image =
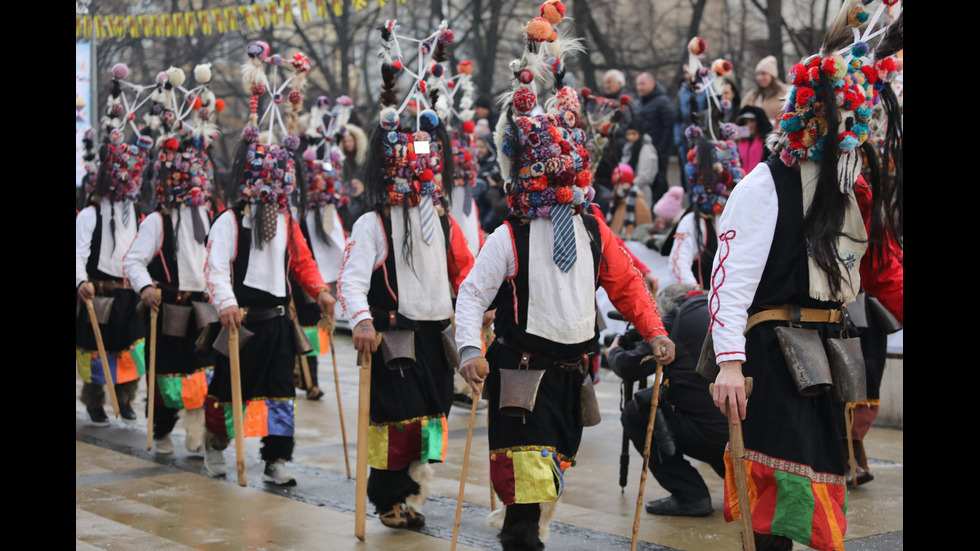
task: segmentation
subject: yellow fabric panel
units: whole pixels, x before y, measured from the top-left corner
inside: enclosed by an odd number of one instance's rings
[[[514,471],[515,487],[515,503],[528,503],[551,502],[557,500],[555,464],[551,457],[543,457],[539,451],[521,451],[513,453],[512,459]]]
[[[369,443],[368,462],[370,466],[377,469],[388,470],[388,438],[389,428],[385,426],[380,427],[374,426],[369,427]]]

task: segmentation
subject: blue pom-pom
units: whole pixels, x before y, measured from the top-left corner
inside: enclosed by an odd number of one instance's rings
[[[439,123],[438,117],[433,110],[425,109],[420,115],[419,123],[420,127],[423,131],[431,131],[438,127]]]
[[[510,157],[514,155],[513,145],[509,139],[505,139],[501,145],[501,152],[506,156]]]
[[[857,42],[852,45],[851,52],[852,56],[857,57],[862,57],[866,55],[869,51],[869,47],[867,43],[863,42]]]
[[[780,127],[784,132],[789,133],[793,133],[798,131],[803,128],[802,122],[799,117],[794,115],[794,116],[788,118],[780,121]]]
[[[283,138],[282,143],[284,147],[290,151],[294,151],[298,148],[300,144],[300,138],[294,135],[288,135]]]
[[[153,143],[153,139],[149,136],[141,135],[138,140],[138,144],[139,148],[146,150],[152,147]]]
[[[444,74],[444,69],[442,65],[436,62],[431,68],[431,73],[434,77],[439,78]]]
[[[549,455],[549,451],[545,449],[541,451],[542,458],[543,457],[548,457]]]
[[[394,130],[398,127],[399,123],[397,112],[392,108],[385,108],[379,115],[381,127],[390,131]]]

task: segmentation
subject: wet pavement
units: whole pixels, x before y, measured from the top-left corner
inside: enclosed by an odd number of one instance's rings
[[[146,451],[146,417],[129,426],[114,418],[109,428],[92,427],[77,396],[82,384],[76,375],[76,549],[162,550],[188,549],[449,550],[469,411],[453,407],[446,464],[435,464],[432,494],[425,508],[427,523],[422,531],[389,530],[369,513],[366,543],[354,538],[354,480],[347,479],[330,356],[320,357],[320,378],[325,395],[321,401],[308,401],[300,390],[296,402],[296,447],[290,468],[299,480],[294,488],[270,487],[261,481],[260,439],[246,439],[248,488],[238,487],[234,475],[234,445],[224,453],[232,473],[224,480],[204,475],[202,456],[185,452],[182,421],[173,432],[175,453],[165,457]],[[622,432],[619,423],[619,385],[615,375],[604,369],[596,389],[603,417],[602,424],[585,430],[577,466],[566,471],[566,485],[547,547],[569,551],[629,549],[642,460],[633,449],[625,493],[618,486]],[[874,427],[865,442],[875,480],[849,493],[846,544],[851,551],[903,549],[904,512],[903,430]],[[738,523],[726,524],[721,513],[723,484],[707,465],[697,465],[709,487],[715,512],[706,518],[658,517],[641,513],[639,550],[665,549],[735,551],[741,548]],[[458,550],[499,550],[495,532],[484,521],[491,508],[485,410],[478,412],[468,473]],[[356,461],[357,373],[349,335],[336,335],[341,394],[352,472]],[[644,493],[647,501],[669,495],[650,476]],[[136,396],[141,410],[145,400],[145,387]]]

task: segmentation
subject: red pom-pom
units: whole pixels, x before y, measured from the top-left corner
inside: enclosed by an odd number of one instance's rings
[[[712,206],[712,210],[713,214],[718,215],[722,213],[724,207],[720,204],[717,203]]]
[[[801,106],[806,104],[815,97],[815,92],[812,88],[806,87],[798,87],[796,93],[796,103]]]
[[[215,104],[215,108],[216,112],[220,112],[219,113],[223,111],[225,107],[225,103],[223,99],[216,99]]]
[[[557,34],[552,25],[548,20],[542,17],[536,17],[527,24],[526,33],[528,38],[535,42],[553,41],[557,38]]]
[[[875,84],[878,80],[878,73],[872,66],[866,65],[861,66],[861,71],[864,76],[869,84]]]
[[[402,62],[399,60],[395,60],[391,65],[392,68],[396,73],[400,71],[403,67]]]
[[[584,188],[588,187],[592,181],[592,173],[588,170],[582,170],[576,173],[576,182],[575,184],[577,187]]]
[[[430,169],[424,169],[420,175],[419,178],[420,181],[430,181],[434,179],[434,172]]]
[[[521,83],[526,84],[530,83],[533,79],[533,75],[531,71],[527,69],[523,69],[518,73],[518,78]]]
[[[799,86],[805,83],[806,79],[807,73],[806,67],[801,63],[797,63],[792,69],[790,73],[791,83],[796,86]]]
[[[175,151],[179,148],[179,143],[177,139],[173,138],[168,138],[164,143],[164,150]]]
[[[473,64],[470,60],[466,60],[461,62],[457,65],[457,73],[468,74],[472,74],[473,70]]]
[[[591,89],[587,87],[585,87],[581,89],[580,94],[581,95],[583,99],[588,100],[588,99],[591,95]]]
[[[630,103],[631,99],[629,96],[624,94],[620,96],[619,101],[622,105],[626,105]]]
[[[560,187],[556,189],[556,198],[557,202],[563,204],[572,202],[573,198],[573,192],[571,187]]]
[[[551,24],[556,25],[561,22],[565,14],[566,9],[563,3],[559,0],[546,0],[541,6],[539,10],[539,15],[548,20]]]
[[[475,123],[472,121],[465,121],[462,126],[464,132],[466,133],[470,133],[474,132],[475,128]]]
[[[191,102],[191,106],[192,110],[196,110],[200,108],[202,104],[202,100],[198,97],[195,97]]]
[[[513,94],[513,104],[516,111],[521,114],[530,112],[536,106],[536,95],[528,88],[522,87]]]

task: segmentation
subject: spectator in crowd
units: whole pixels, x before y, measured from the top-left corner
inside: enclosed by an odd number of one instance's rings
[[[772,125],[761,108],[750,106],[745,106],[738,113],[736,123],[741,127],[737,145],[743,171],[743,174],[747,174],[753,170],[757,164],[766,160],[771,154],[765,143],[766,137],[772,130]]]
[[[708,382],[695,371],[710,319],[707,296],[692,284],[673,284],[663,290],[657,300],[660,310],[666,313],[663,322],[676,346],[676,361],[666,369],[655,426],[655,441],[652,445],[649,467],[653,475],[670,496],[646,503],[646,512],[658,515],[685,516],[707,516],[713,512],[708,488],[697,469],[685,459],[686,455],[705,462],[720,476],[725,476],[724,453],[728,439],[727,420],[714,405],[708,389]],[[642,341],[630,350],[621,347],[618,337],[606,351],[611,369],[626,381],[633,381],[652,375],[655,362],[641,363],[642,359],[653,352],[650,346]],[[636,392],[633,400],[626,404],[621,418],[624,430],[638,451],[643,451],[653,387]]]
[[[650,204],[654,204],[667,191],[668,185],[666,175],[669,156],[673,148],[673,130],[677,117],[677,113],[663,86],[656,82],[655,77],[649,72],[643,72],[636,78],[636,89],[639,97],[637,115],[643,122],[645,133],[650,136],[658,155],[658,172],[651,190]]]
[[[771,124],[775,124],[783,105],[783,101],[788,91],[788,86],[778,79],[778,68],[776,58],[771,55],[763,58],[756,66],[756,80],[758,87],[747,94],[743,100],[742,106],[754,106],[762,108]]]

